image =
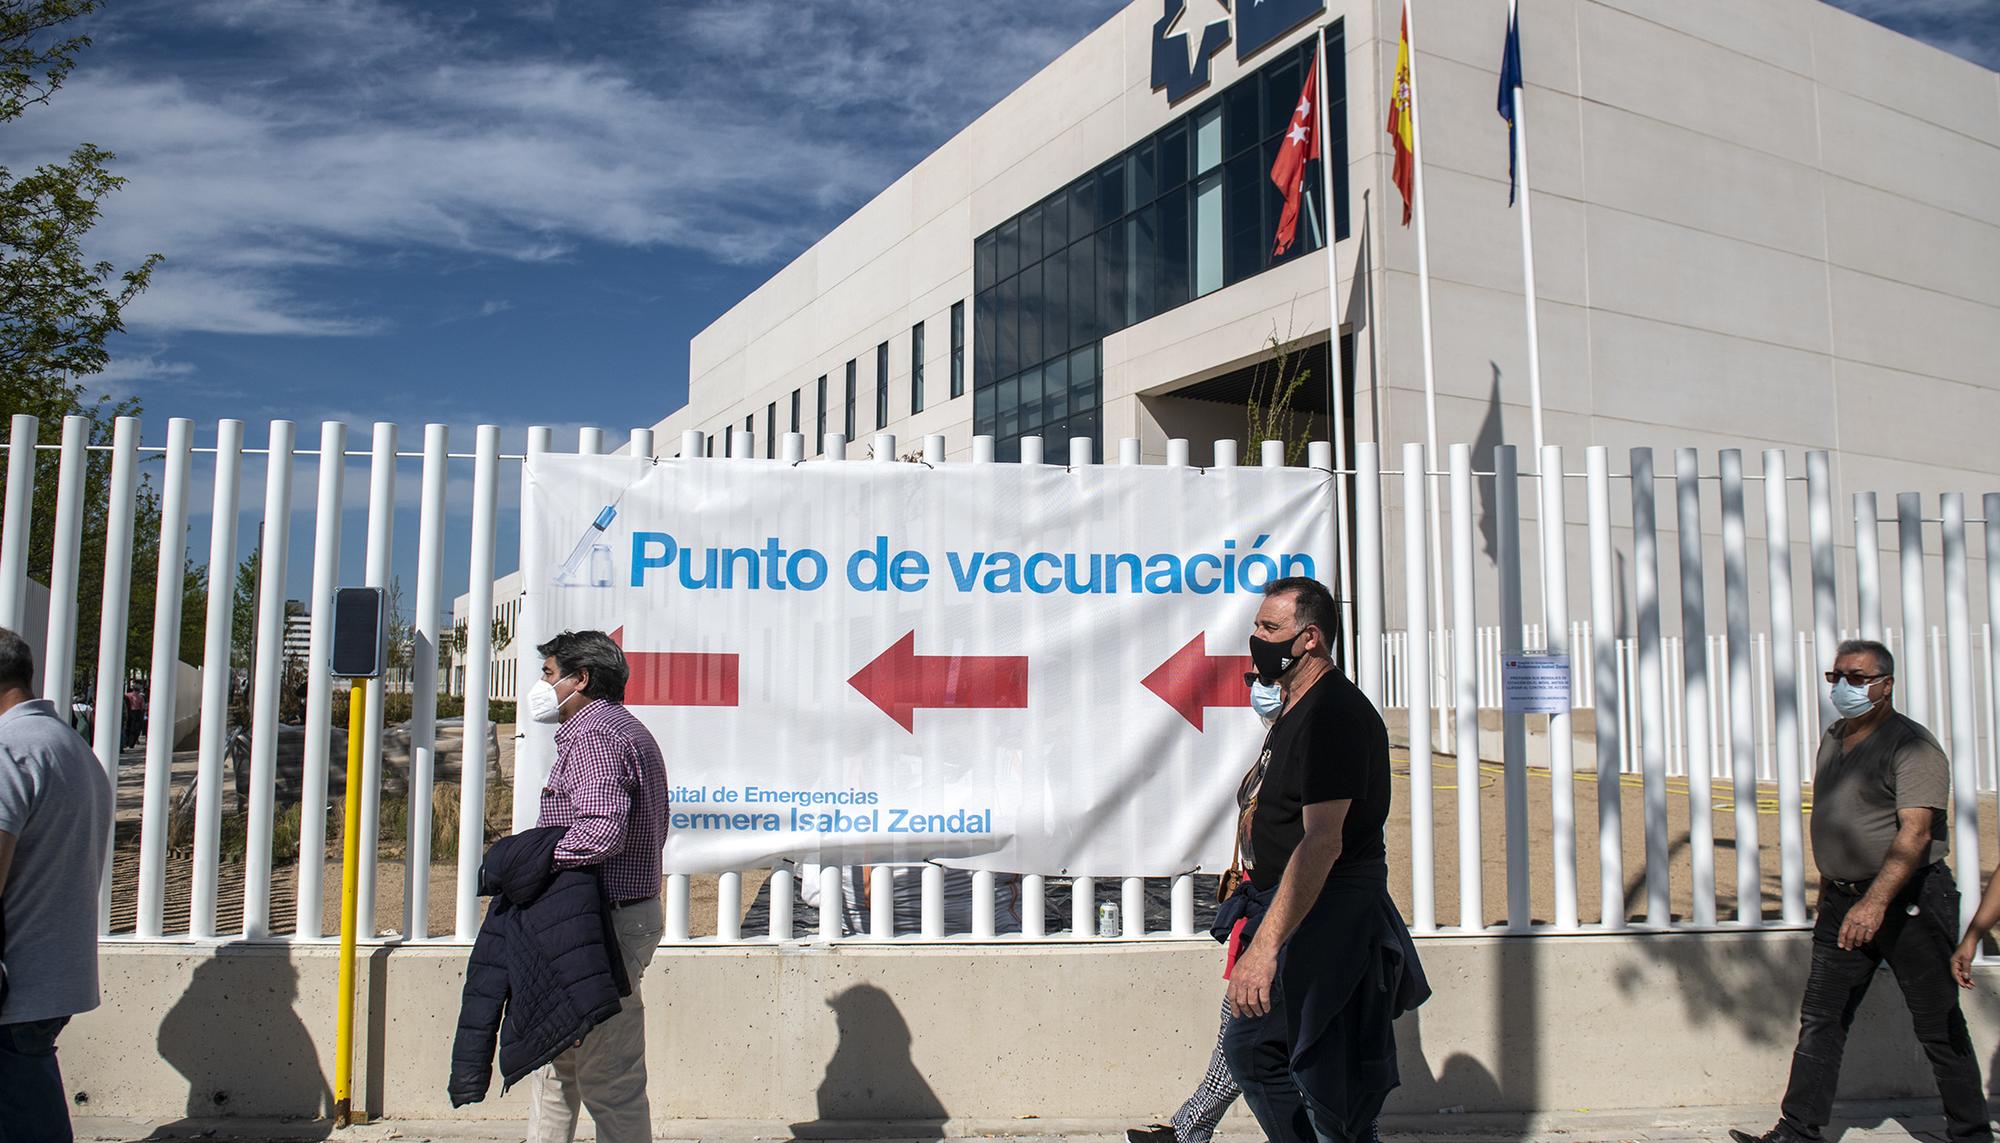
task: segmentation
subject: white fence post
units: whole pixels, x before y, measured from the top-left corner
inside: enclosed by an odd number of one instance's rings
[[[1539,528],[1541,540],[1544,624],[1547,651],[1557,655],[1570,656],[1566,533],[1567,517],[1562,449],[1557,445],[1544,446],[1539,461],[1541,493]],[[1552,855],[1556,928],[1567,931],[1578,928],[1578,910],[1572,717],[1567,710],[1550,716],[1548,727],[1552,792]]]
[[[1941,495],[1943,543],[1943,585],[1945,597],[1951,755],[1953,776],[1955,834],[1952,847],[1957,884],[1961,895],[1958,928],[1963,931],[1976,911],[1982,886],[1978,818],[1978,771],[1964,503],[1964,494],[1954,492]]]
[[[1616,624],[1618,599],[1612,549],[1608,449],[1595,445],[1586,451],[1591,618],[1594,643],[1593,656],[1596,673],[1594,720],[1597,755],[1600,885],[1600,924],[1609,929],[1624,929],[1627,917],[1623,879],[1622,790],[1622,722],[1627,700],[1621,685],[1621,657]]]
[[[113,452],[106,503],[107,519],[102,605],[100,609],[97,702],[94,749],[109,778],[115,815],[124,737],[126,664],[129,647],[131,579],[136,514],[137,458],[141,425],[136,418],[117,417],[113,429]],[[99,933],[108,935],[114,870],[115,830],[106,839],[100,882]]]
[[[1403,521],[1406,629],[1408,633],[1408,696],[1407,719],[1409,746],[1411,839],[1409,856],[1412,880],[1412,930],[1421,933],[1435,931],[1434,826],[1430,688],[1431,684],[1426,495],[1426,458],[1422,444],[1408,443],[1403,446]]]
[[[1814,641],[1814,659],[1808,682],[1831,668],[1837,643],[1838,611],[1832,481],[1829,454],[1822,449],[1806,453],[1808,510],[1813,597]],[[1814,685],[1815,707],[1818,717],[1813,725],[1814,737],[1831,725],[1836,716],[1828,689]]]
[[[457,882],[454,906],[454,933],[458,941],[472,941],[478,929],[478,869],[483,856],[486,806],[486,727],[490,712],[494,567],[498,505],[499,428],[480,424],[476,434],[468,579],[466,673]],[[651,455],[650,431],[644,449]]]
[[[1921,495],[1914,493],[1902,493],[1897,496],[1899,555],[1899,576],[1901,593],[1904,647],[1898,666],[1896,705],[1911,717],[1927,722],[1934,732],[1941,729],[1934,718],[1931,700],[1930,650],[1927,637],[1930,628],[1927,617],[1923,553]]]
[[[43,697],[53,701],[62,717],[69,718],[75,697],[74,674],[84,485],[88,462],[89,418],[67,415],[63,419],[49,585],[49,608],[46,628]]]
[[[1879,511],[1875,492],[1859,492],[1854,495],[1854,513],[1857,601],[1857,622],[1862,638],[1880,642],[1887,642],[1882,617],[1880,578]]]
[[[1806,918],[1803,829],[1796,676],[1795,621],[1789,526],[1789,493],[1784,449],[1771,449],[1764,452],[1767,557],[1771,624],[1770,646],[1774,708],[1773,752],[1779,789],[1783,899],[1783,914],[1786,924],[1803,924]]]
[[[432,857],[432,827],[435,790],[437,680],[439,649],[443,633],[440,623],[446,485],[449,461],[449,427],[443,424],[426,425],[419,514],[417,578],[411,648],[412,713],[409,728],[409,757],[407,778],[407,829],[403,933],[410,940],[426,940],[430,935],[428,911]],[[461,748],[461,782],[471,780],[466,765],[471,757],[469,724]]]
[[[1657,928],[1671,925],[1665,748],[1664,680],[1658,593],[1659,567],[1656,524],[1656,492],[1652,449],[1643,447],[1630,450],[1630,470],[1634,539],[1635,596],[1638,633],[1637,709],[1643,768],[1646,853],[1647,923]]]
[[[1460,929],[1467,931],[1484,930],[1479,738],[1479,672],[1483,660],[1476,645],[1479,637],[1475,610],[1474,555],[1476,528],[1473,504],[1472,455],[1468,444],[1453,444],[1449,451],[1452,546],[1453,611],[1451,615],[1456,712],[1455,747],[1457,787]]]
[[[1756,711],[1751,667],[1750,598],[1741,450],[1729,449],[1719,453],[1728,685],[1729,741],[1736,855],[1737,919],[1748,927],[1762,925],[1762,889],[1759,850],[1756,751],[1753,720]]]
[[[387,678],[378,678],[363,684],[367,689],[362,764],[363,797],[360,821],[359,868],[357,872],[357,939],[372,940],[379,931],[375,910],[384,717]],[[397,425],[387,422],[376,422],[373,433],[367,542],[365,552],[364,585],[388,592],[392,585],[394,494],[397,459]],[[348,774],[347,781],[356,781],[356,775]]]
[[[260,544],[255,641],[255,673],[251,725],[250,774],[245,857],[243,935],[252,940],[269,938],[280,690],[284,666],[285,589],[289,550],[293,454],[296,429],[291,421],[273,421],[269,426],[262,538]]]
[[[1712,786],[1714,768],[1709,701],[1710,690],[1699,464],[1699,451],[1689,448],[1676,451],[1676,476],[1682,617],[1684,718],[1690,821],[1690,846],[1693,878],[1692,919],[1696,926],[1709,927],[1716,923]]]
[[[1381,498],[1380,446],[1374,442],[1357,443],[1356,516],[1357,607],[1359,618],[1356,659],[1356,680],[1359,688],[1380,711],[1386,709],[1383,664],[1383,576],[1382,557],[1384,525]]]
[[[25,625],[27,560],[32,537],[32,496],[36,473],[36,450],[40,421],[33,415],[15,414],[10,419],[4,520],[0,520],[0,626],[17,632]]]
[[[1506,827],[1508,919],[1509,931],[1527,931],[1532,925],[1529,855],[1527,844],[1529,825],[1526,755],[1525,715],[1503,710],[1504,822]],[[1517,458],[1514,446],[1500,445],[1494,451],[1496,523],[1501,655],[1524,651],[1525,639],[1521,577],[1520,505]]]
[[[232,684],[232,635],[243,422],[225,419],[218,425],[210,536],[201,705],[190,904],[190,935],[200,940],[216,934],[216,903],[223,790],[223,756],[228,743],[229,713]]]
[[[325,421],[321,425],[311,595],[307,603],[310,615],[306,715],[303,751],[296,932],[302,940],[321,937],[331,723],[332,597],[338,582],[347,427],[342,421]]]

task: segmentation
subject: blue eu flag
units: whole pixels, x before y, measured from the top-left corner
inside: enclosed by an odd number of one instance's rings
[[[1325,9],[1324,0],[1235,0],[1237,58],[1242,60],[1254,55]]]
[[[1515,204],[1518,180],[1515,133],[1517,128],[1516,90],[1524,84],[1521,60],[1517,10],[1510,6],[1509,20],[1500,70],[1498,112],[1509,126],[1508,147],[1510,170],[1510,206]]]

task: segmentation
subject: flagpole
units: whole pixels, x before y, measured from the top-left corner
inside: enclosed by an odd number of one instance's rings
[[[1425,178],[1422,158],[1424,138],[1419,108],[1418,53],[1412,15],[1416,0],[1404,0],[1404,33],[1409,46],[1410,104],[1413,161],[1415,169],[1413,207],[1418,255],[1420,316],[1427,426],[1426,469],[1435,470],[1438,453],[1438,436],[1432,312],[1425,206]],[[1432,567],[1428,569],[1432,592],[1431,616],[1436,622],[1443,623],[1442,535],[1438,483],[1434,470],[1429,480],[1429,514]],[[1444,693],[1437,687],[1432,687],[1432,694]],[[1421,635],[1428,640],[1428,630]]]
[[[1330,313],[1329,338],[1330,418],[1335,469],[1334,500],[1338,605],[1341,614],[1343,666],[1354,670],[1354,634],[1348,491],[1346,471],[1349,467],[1345,402],[1346,381],[1341,351],[1341,317],[1337,279],[1335,203],[1332,192],[1331,166],[1335,156],[1329,143],[1332,138],[1325,33],[1323,26],[1315,38],[1317,142],[1321,157],[1322,235],[1327,270]]]
[[[1529,385],[1536,469],[1539,473],[1544,440],[1538,329],[1538,306],[1532,236],[1525,113],[1524,83],[1518,75],[1513,96],[1513,157],[1517,175],[1524,273]],[[1509,25],[1511,33],[1518,35],[1517,0],[1509,0]]]

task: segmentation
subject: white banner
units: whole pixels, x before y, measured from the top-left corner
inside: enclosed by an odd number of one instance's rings
[[[1265,584],[1286,574],[1325,578],[1332,568],[1331,475],[1307,469],[995,465],[672,460],[547,455],[529,460],[524,477],[522,679],[540,677],[533,645],[564,629],[616,631],[634,670],[625,701],[661,741],[673,790],[667,868],[671,872],[737,871],[786,859],[833,864],[925,861],[991,871],[1102,876],[1168,875],[1228,865],[1234,792],[1262,737],[1245,686],[1248,632]],[[531,805],[554,754],[550,729],[534,726],[520,745],[518,805]]]

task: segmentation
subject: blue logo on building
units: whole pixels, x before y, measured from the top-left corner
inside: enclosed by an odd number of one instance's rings
[[[1238,60],[1246,59],[1269,46],[1307,21],[1325,10],[1324,0],[1237,0],[1235,38]]]
[[[1231,0],[1163,0],[1163,15],[1153,28],[1152,87],[1165,90],[1170,102],[1176,102],[1211,82],[1211,60],[1232,42]],[[1235,0],[1233,37],[1238,61],[1256,54],[1326,10],[1325,0]]]
[[[1211,78],[1210,61],[1230,43],[1229,0],[1164,0],[1164,16],[1154,25],[1152,71],[1152,84],[1155,89],[1165,88],[1171,103],[1207,85]]]

